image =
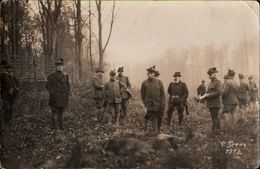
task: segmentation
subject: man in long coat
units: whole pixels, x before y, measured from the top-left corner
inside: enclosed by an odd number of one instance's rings
[[[115,78],[118,80],[122,83],[123,83],[125,87],[121,87],[120,90],[122,99],[121,108],[122,113],[121,114],[121,118],[123,124],[125,118],[126,118],[128,110],[129,102],[130,97],[131,99],[131,92],[130,94],[131,84],[129,78],[123,74],[124,72],[124,67],[119,67],[117,71],[118,72],[118,76]]]
[[[147,73],[148,79],[143,82],[141,86],[141,97],[143,102],[145,106],[147,111],[146,118],[147,119],[152,121],[153,130],[155,134],[158,134],[159,133],[158,126],[158,119],[162,118],[161,117],[161,112],[163,112],[165,108],[165,96],[164,87],[162,81],[159,80],[155,78],[155,74],[156,72],[154,68],[151,67],[147,69]]]
[[[64,73],[63,70],[64,62],[62,58],[58,58],[56,62],[55,63],[56,67],[56,71],[50,74],[47,79],[46,87],[49,93],[49,104],[51,108],[52,116],[52,127],[57,130],[57,125],[62,131],[64,127],[63,124],[63,114],[64,110],[68,105],[68,101],[70,93],[71,94],[68,74]]]
[[[216,68],[214,66],[213,68],[209,68],[209,69],[207,73],[209,75],[209,79],[211,80],[208,86],[206,94],[204,95],[206,98],[207,102],[207,106],[210,112],[211,117],[212,121],[212,135],[219,134],[220,127],[220,123],[219,112],[222,106],[222,102],[221,98],[222,94],[222,86],[221,82],[217,79],[217,74],[218,72]]]

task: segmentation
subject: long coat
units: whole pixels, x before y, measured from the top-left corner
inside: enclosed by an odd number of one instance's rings
[[[125,84],[120,83],[120,81],[116,80],[109,80],[109,81],[105,83],[104,88],[105,102],[107,102],[109,104],[117,104],[122,102],[122,96],[121,98],[120,88],[125,86],[123,85]]]
[[[255,82],[249,82],[249,95],[250,99],[258,99],[258,90],[257,86]]]
[[[238,90],[239,86],[235,80],[233,79],[227,79],[223,85],[223,93],[222,98],[224,106],[225,105],[235,105],[239,104],[238,97]]]
[[[18,86],[19,88],[19,82],[14,75],[5,71],[3,72],[1,72],[0,78],[1,94],[2,99],[12,100],[15,99],[15,98],[19,91]],[[11,95],[10,91],[12,88],[13,92]]]
[[[201,84],[197,89],[197,95],[199,95],[203,96],[206,92],[206,86]]]
[[[147,111],[160,111],[164,110],[165,106],[165,94],[164,87],[162,81],[154,78],[152,79],[148,79],[143,82],[141,86],[141,95],[143,102],[145,105],[147,109]]]
[[[125,84],[125,86],[120,88],[121,92],[122,99],[127,99],[131,97],[129,90],[130,90],[131,86],[129,79],[127,76],[117,76],[116,79]]]
[[[96,99],[103,99],[103,82],[102,77],[96,76],[93,78],[93,86],[94,90],[93,97]]]
[[[241,100],[248,100],[248,96],[249,88],[248,84],[244,82],[241,82],[239,87],[238,90],[238,98]]]
[[[53,107],[66,107],[68,104],[68,100],[70,93],[70,85],[68,75],[61,71],[55,71],[55,72],[49,75],[47,79],[46,87],[49,93],[49,105]]]
[[[215,79],[211,80],[211,81],[208,86],[207,93],[208,95],[206,99],[207,101],[207,107],[210,108],[220,108],[222,105],[222,101],[221,97],[222,93],[222,85],[220,81],[216,79]]]

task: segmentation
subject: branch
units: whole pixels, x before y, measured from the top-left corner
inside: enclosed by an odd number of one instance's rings
[[[108,38],[103,49],[103,54],[104,52],[105,51],[108,44],[109,43],[113,28],[115,16],[114,14],[115,8],[115,0],[113,2],[112,15],[111,20],[109,33]]]

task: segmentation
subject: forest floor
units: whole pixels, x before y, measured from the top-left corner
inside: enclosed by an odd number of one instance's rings
[[[144,131],[144,119],[145,111],[138,90],[133,90],[133,97],[130,102],[128,118],[123,126],[115,126],[106,124],[102,124],[96,120],[95,111],[90,89],[82,85],[77,87],[73,87],[73,95],[70,99],[70,104],[64,115],[65,130],[51,130],[51,113],[48,104],[48,93],[44,90],[33,90],[22,93],[17,100],[16,109],[11,127],[7,128],[4,133],[4,157],[2,163],[3,167],[9,169],[29,169],[82,168],[168,168],[176,169],[179,168],[198,168],[202,169],[219,168],[237,169],[252,168],[256,168],[258,156],[258,107],[247,111],[243,110],[238,111],[238,118],[237,122],[220,135],[215,137],[210,137],[211,127],[211,119],[206,106],[196,102],[192,99],[189,100],[190,114],[184,117],[184,124],[181,126],[177,125],[177,114],[175,111],[172,126],[167,126],[164,118],[162,129],[162,134],[158,136],[149,136]],[[148,126],[150,130],[152,126]]]

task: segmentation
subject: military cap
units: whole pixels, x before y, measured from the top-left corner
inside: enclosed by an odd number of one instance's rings
[[[124,72],[124,67],[119,67],[117,71],[118,72]]]
[[[206,80],[202,80],[202,83],[206,82],[204,81]]]
[[[57,58],[56,62],[55,60],[55,65],[64,65],[64,59],[62,58]]]
[[[236,72],[233,70],[229,69],[228,72],[228,76],[233,76],[231,77],[235,76]]]
[[[156,71],[155,69],[155,77],[158,77],[160,75],[159,71]]]
[[[243,74],[239,74],[239,79],[244,79],[244,75]]]
[[[181,77],[181,72],[174,72],[176,73],[172,76],[177,77]]]
[[[226,80],[230,77],[228,75],[224,75],[224,79]]]
[[[101,68],[96,68],[95,72],[98,73],[104,73],[104,70]]]
[[[9,64],[10,63],[5,60],[2,60],[1,63],[1,67],[4,68],[11,68],[13,67]]]
[[[209,68],[207,72],[208,75],[212,75],[214,73],[218,73],[217,69],[215,68],[217,67],[211,67],[213,68]]]
[[[248,80],[249,78],[249,80],[254,78],[252,77],[254,76],[249,76]]]
[[[116,71],[115,70],[111,70],[110,72],[110,76],[115,76],[116,75]]]

